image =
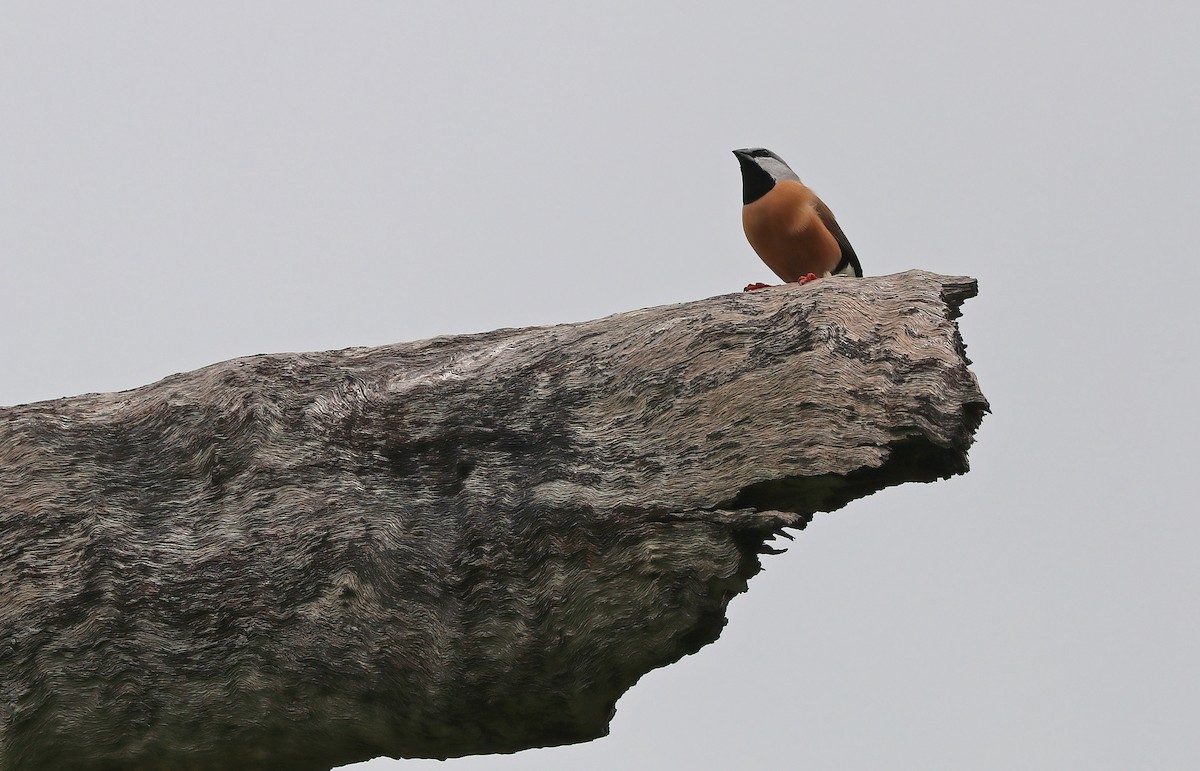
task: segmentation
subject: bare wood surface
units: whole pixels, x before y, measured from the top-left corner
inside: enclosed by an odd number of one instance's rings
[[[717,639],[728,600],[745,589],[771,534],[890,485],[964,473],[971,439],[986,408],[953,321],[975,280],[912,271],[884,278],[832,279],[631,312],[589,322],[328,352],[255,356],[228,361],[122,393],[85,395],[0,410],[0,769],[322,769],[375,756],[446,757],[583,741],[606,734],[616,699],[642,676]]]

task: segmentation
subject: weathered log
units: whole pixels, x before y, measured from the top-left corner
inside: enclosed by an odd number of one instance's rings
[[[122,393],[85,395],[0,410],[0,769],[321,769],[379,755],[440,758],[584,741],[606,734],[617,698],[643,675],[717,639],[729,598],[745,590],[772,535],[886,486],[964,473],[973,433],[986,409],[953,320],[975,281],[915,271],[881,278],[827,280],[632,312],[594,321],[321,353],[263,355],[228,361]]]

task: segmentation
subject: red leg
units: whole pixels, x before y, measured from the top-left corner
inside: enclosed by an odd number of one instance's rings
[[[814,273],[811,272],[801,277],[797,281],[802,285],[818,279],[818,276]]]
[[[743,291],[752,291],[760,289],[769,287],[770,285],[764,283],[756,282],[757,283],[752,283],[745,286]]]

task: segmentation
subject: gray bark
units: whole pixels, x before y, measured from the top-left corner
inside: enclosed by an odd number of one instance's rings
[[[963,474],[972,437],[986,409],[954,321],[975,280],[915,271],[888,277],[826,280],[625,313],[596,321],[320,353],[261,355],[224,362],[127,392],[85,395],[0,410],[0,769],[320,769],[381,755],[440,758],[584,741],[606,734],[617,698],[648,671],[673,662],[718,638],[729,598],[745,590],[772,535],[887,486]]]

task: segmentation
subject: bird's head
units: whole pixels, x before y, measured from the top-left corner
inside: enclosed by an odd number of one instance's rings
[[[798,177],[781,157],[764,148],[746,148],[732,151],[740,163],[743,185],[743,204],[749,204],[757,200],[771,190],[778,182],[786,180],[800,181]]]

